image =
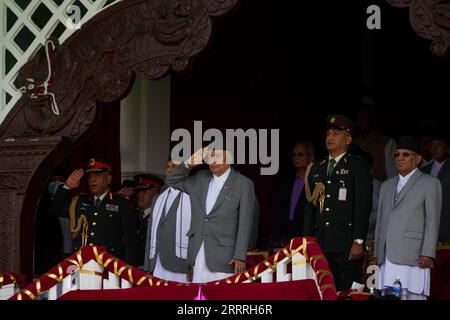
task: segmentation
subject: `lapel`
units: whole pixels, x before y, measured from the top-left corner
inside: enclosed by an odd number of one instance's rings
[[[396,189],[399,181],[399,177],[398,174],[393,181],[392,179],[393,183],[390,187],[391,193],[390,191],[388,196],[392,198],[390,200],[391,206],[391,208],[395,208],[396,204],[396,200],[398,196],[397,194],[397,190]]]
[[[229,193],[237,176],[237,173],[232,169],[231,169],[230,173],[220,192],[214,205],[209,214],[209,216],[219,207],[221,203],[226,197]],[[205,205],[206,203],[206,197],[205,199]]]
[[[419,179],[421,177],[422,173],[418,168],[416,171],[411,177],[401,191],[398,196],[398,200],[396,201],[394,206],[397,207],[402,200],[412,187]],[[397,183],[399,179],[400,178],[397,178]],[[395,189],[397,185],[398,184],[395,184]],[[396,192],[396,189],[393,191]]]
[[[211,172],[205,179],[205,183],[203,183],[203,186],[201,192],[201,204],[203,215],[206,216],[206,206],[207,196],[209,185],[211,181],[211,179],[213,179]]]

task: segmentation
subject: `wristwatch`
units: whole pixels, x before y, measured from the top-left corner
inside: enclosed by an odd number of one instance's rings
[[[353,241],[360,245],[362,245],[364,242],[364,240],[360,239],[356,239]]]

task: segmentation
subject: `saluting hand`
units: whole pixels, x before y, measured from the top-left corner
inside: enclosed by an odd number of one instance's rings
[[[84,174],[84,170],[82,169],[77,169],[69,176],[65,182],[65,185],[70,189],[74,189],[78,187],[80,183],[80,181]]]
[[[243,261],[235,259],[232,259],[229,263],[229,265],[234,264],[235,272],[236,276],[237,275],[244,273],[246,269],[246,263]]]
[[[134,193],[134,192],[133,188],[125,187],[118,191],[117,194],[122,197],[129,200],[130,198]]]
[[[205,148],[201,148],[194,153],[186,162],[189,167],[191,167],[191,168],[201,164],[203,160],[206,155],[207,151],[207,147],[203,147]]]

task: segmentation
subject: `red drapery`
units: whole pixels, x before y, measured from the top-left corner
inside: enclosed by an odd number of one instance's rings
[[[104,247],[94,247],[88,246],[83,248],[70,257],[59,264],[35,281],[26,287],[19,293],[11,298],[11,300],[33,300],[43,292],[49,289],[61,281],[68,275],[67,272],[68,267],[74,265],[80,268],[86,263],[91,260],[95,260],[107,270],[128,281],[136,287],[166,287],[181,288],[186,286],[178,283],[165,281],[151,276],[138,269],[133,267],[118,259],[106,252]],[[241,275],[235,276],[219,281],[206,284],[203,288],[219,287],[227,289],[222,289],[220,299],[226,299],[222,294],[233,294],[235,297],[245,293],[252,294],[255,287],[251,286],[239,293],[233,291],[240,291],[239,287],[233,286],[242,283],[248,280],[255,280],[261,272],[269,268],[275,270],[278,263],[286,257],[291,257],[298,252],[302,254],[310,264],[315,273],[320,291],[324,300],[336,300],[337,296],[332,276],[326,260],[315,238],[310,238],[294,238],[288,246],[265,261],[251,268]],[[316,294],[310,292],[307,299],[317,299]],[[316,284],[314,285],[314,291],[320,299]],[[281,287],[274,287],[273,290],[278,290],[283,291]],[[214,288],[210,291],[211,297],[214,297]],[[280,294],[284,300],[286,298],[281,292]],[[276,299],[271,294],[270,299]],[[198,288],[195,284],[190,286]],[[267,294],[266,298],[270,298]]]
[[[206,300],[310,300],[321,300],[314,280],[301,280],[299,281],[294,281],[275,283],[263,283],[235,284],[219,286],[203,286],[202,290]],[[94,290],[74,291],[67,293],[58,300],[194,300],[198,292],[198,285],[189,286],[144,287],[128,289],[108,290]]]

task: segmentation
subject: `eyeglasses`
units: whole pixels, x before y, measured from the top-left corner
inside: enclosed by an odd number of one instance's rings
[[[290,154],[292,155],[292,158],[299,157],[299,158],[304,157],[308,155],[308,153],[298,152],[299,153],[294,153]]]
[[[404,158],[407,158],[411,156],[417,156],[417,154],[416,153],[404,152],[394,152],[393,155],[394,158],[398,158],[401,154]]]

